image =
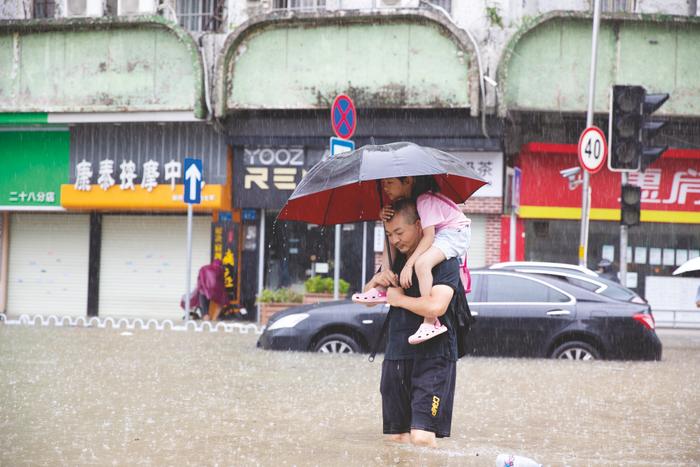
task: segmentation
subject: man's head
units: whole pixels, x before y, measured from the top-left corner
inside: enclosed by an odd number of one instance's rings
[[[409,198],[398,200],[391,205],[395,213],[389,221],[385,222],[385,228],[388,236],[389,242],[393,245],[403,254],[410,255],[416,248],[422,237],[422,228],[415,202]]]

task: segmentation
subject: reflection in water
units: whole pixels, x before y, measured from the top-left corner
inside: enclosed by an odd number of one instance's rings
[[[655,363],[593,362],[472,358],[459,362],[452,438],[439,441],[439,450],[393,444],[382,439],[379,386],[380,360],[370,365],[365,356],[334,356],[303,353],[269,352],[255,349],[256,336],[240,334],[138,331],[74,328],[36,328],[0,325],[0,465],[36,464],[273,465],[492,465],[499,452],[514,452],[547,464],[571,465],[637,463],[651,465],[697,462],[700,452],[699,395],[700,337],[665,345],[664,361]]]

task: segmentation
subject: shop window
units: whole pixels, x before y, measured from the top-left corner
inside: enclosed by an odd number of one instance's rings
[[[55,12],[56,4],[55,0],[34,0],[33,5],[34,18],[52,18],[55,16]]]
[[[547,238],[549,235],[549,222],[545,221],[537,221],[532,224],[534,224],[534,228],[535,234],[537,238]]]
[[[178,21],[179,24],[186,29],[193,32],[216,31],[220,29],[223,21],[223,13],[225,0],[178,0],[176,4]]]

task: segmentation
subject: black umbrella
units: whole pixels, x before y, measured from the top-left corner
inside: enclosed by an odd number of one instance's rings
[[[322,225],[328,225],[373,220],[379,220],[379,212],[382,205],[381,193],[377,182],[383,178],[433,175],[442,193],[457,203],[462,203],[487,182],[472,169],[464,158],[432,148],[420,146],[410,142],[398,142],[384,145],[368,145],[351,152],[336,155],[315,165],[301,181],[277,217],[282,220],[296,220]]]

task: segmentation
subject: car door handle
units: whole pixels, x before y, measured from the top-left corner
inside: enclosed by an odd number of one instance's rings
[[[556,310],[551,310],[546,312],[547,315],[550,316],[557,316],[570,315],[570,311],[566,310],[558,309]]]
[[[478,316],[479,314],[479,312],[477,311],[470,310],[471,315],[474,316]]]

